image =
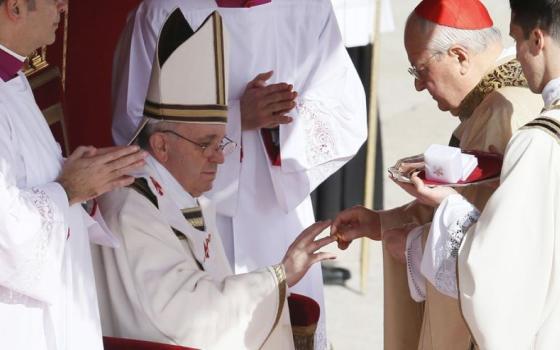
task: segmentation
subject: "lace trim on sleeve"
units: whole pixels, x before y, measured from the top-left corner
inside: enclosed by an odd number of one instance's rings
[[[448,227],[448,238],[444,245],[438,252],[439,257],[438,260],[442,262],[436,272],[435,279],[435,287],[444,294],[457,298],[458,296],[456,268],[458,252],[465,234],[472,225],[477,222],[480,215],[479,211],[473,207],[472,210],[462,217],[453,222],[453,224]]]
[[[30,299],[26,296],[17,292],[25,293],[28,291],[34,290],[43,273],[49,245],[53,234],[55,217],[54,211],[49,196],[45,191],[38,188],[32,188],[31,191],[22,192],[22,195],[37,209],[37,213],[41,216],[41,232],[38,233],[38,239],[31,243],[31,246],[20,248],[20,252],[21,259],[15,268],[16,271],[13,276],[4,284],[6,288],[0,288],[0,301],[10,303],[29,303]]]

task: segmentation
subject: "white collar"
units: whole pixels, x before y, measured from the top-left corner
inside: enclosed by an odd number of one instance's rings
[[[542,96],[546,107],[550,106],[553,103],[559,99],[560,99],[560,77],[553,79],[547,83],[542,92]]]
[[[197,200],[190,195],[178,182],[169,171],[154,158],[152,156],[148,156],[145,160],[148,167],[154,171],[159,181],[161,181],[166,194],[169,195],[172,200],[177,206],[179,208],[190,208],[198,206]]]
[[[24,62],[26,59],[26,57],[18,54],[1,44],[0,45],[0,49],[11,55],[16,58],[22,62]]]

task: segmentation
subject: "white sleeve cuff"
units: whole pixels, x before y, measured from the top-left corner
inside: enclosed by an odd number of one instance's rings
[[[430,283],[440,292],[457,300],[458,297],[456,267],[458,251],[462,242],[464,235],[473,224],[478,220],[480,213],[476,208],[463,197],[459,195],[451,195],[442,202],[435,213],[428,238],[425,247],[425,251],[421,265],[421,272]]]

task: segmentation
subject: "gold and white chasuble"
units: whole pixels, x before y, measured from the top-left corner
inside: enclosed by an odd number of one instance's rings
[[[218,216],[217,222],[226,254],[236,273],[243,273],[278,263],[295,238],[315,221],[310,196],[314,189],[355,155],[367,137],[367,114],[363,86],[344,46],[330,0],[273,0],[269,3],[249,8],[221,8],[212,0],[145,0],[130,15],[117,48],[114,62],[113,97],[113,138],[117,144],[126,144],[142,118],[157,36],[163,23],[171,11],[179,7],[192,28],[197,28],[212,11],[218,11],[229,34],[229,91],[227,136],[242,146],[220,165],[213,191],[206,195],[216,201]],[[288,114],[295,120],[279,127],[281,166],[274,166],[268,155],[260,130],[241,131],[240,100],[248,83],[261,73],[272,70],[273,75],[268,84],[286,82],[293,85],[298,94],[297,107]],[[321,305],[321,313],[314,346],[321,350],[327,348],[321,267],[316,263],[301,281],[289,290],[312,298]]]
[[[102,197],[98,203],[108,225],[122,239],[122,249],[101,248],[96,264],[104,335],[145,340],[205,349],[293,349],[293,341],[286,299],[286,286],[278,266],[267,267],[244,274],[234,275],[224,252],[220,237],[216,231],[215,210],[212,204],[204,198],[194,199],[180,185],[165,168],[149,156],[144,172],[138,174],[137,185],[115,191]]]
[[[469,349],[472,341],[470,332],[464,321],[458,301],[438,291],[420,272],[420,265],[434,212],[431,208],[414,202],[382,213],[381,218],[382,231],[413,224],[422,225],[409,234],[407,245],[407,266],[394,261],[387,252],[384,252],[385,312],[385,349],[403,350],[414,349],[430,350]],[[457,146],[464,150],[495,151],[503,154],[513,132],[533,118],[542,109],[542,99],[527,88],[526,81],[522,74],[520,64],[514,60],[509,50],[505,50],[503,55],[496,63],[495,69],[487,74],[462,102],[459,115],[461,122],[453,134]],[[482,184],[459,189],[460,193],[478,208],[482,210],[493,191],[493,187]]]

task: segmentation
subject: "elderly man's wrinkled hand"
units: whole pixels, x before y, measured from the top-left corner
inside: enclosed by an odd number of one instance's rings
[[[326,260],[331,260],[336,258],[335,254],[327,252],[318,252],[318,250],[335,241],[333,237],[329,236],[316,240],[314,239],[331,225],[331,221],[322,221],[314,224],[309,227],[300,234],[289,247],[282,261],[286,275],[286,283],[290,287],[296,284],[305,274],[313,264]]]
[[[345,250],[354,239],[365,237],[375,240],[381,240],[381,232],[380,217],[378,212],[370,210],[362,206],[357,206],[345,210],[339,213],[334,220],[331,226],[331,236],[335,237],[337,241],[339,249]]]
[[[147,155],[146,151],[141,151],[138,146],[118,147],[114,147],[98,149],[94,147],[79,146],[65,162],[61,172],[56,181],[60,183],[65,190],[67,194],[70,205],[86,201],[117,188],[129,185],[135,180],[129,174],[133,171],[138,169],[145,164],[144,160]]]
[[[294,120],[287,115],[296,105],[297,92],[293,91],[293,85],[285,83],[280,83],[267,85],[266,81],[272,77],[273,72],[271,71],[266,73],[262,73],[256,76],[252,81],[248,83],[245,91],[240,101],[240,108],[242,127],[243,130],[251,130],[263,128],[274,128],[281,124],[286,124],[290,123]]]
[[[451,187],[443,186],[430,187],[425,185],[425,183],[415,173],[411,178],[412,183],[407,183],[398,181],[392,178],[391,179],[398,185],[408,193],[413,196],[421,203],[428,205],[432,207],[438,207],[440,203],[444,200],[449,196],[453,194],[457,194],[457,191]]]

